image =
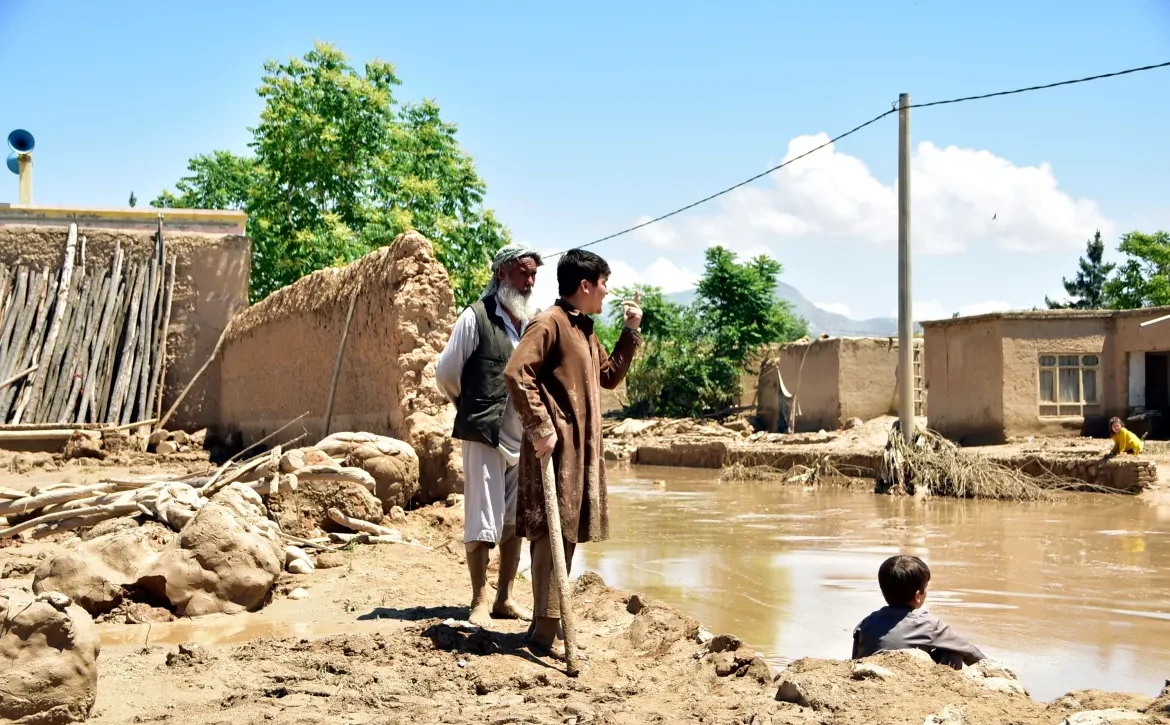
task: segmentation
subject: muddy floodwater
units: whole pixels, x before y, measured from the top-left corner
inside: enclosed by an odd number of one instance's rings
[[[610,585],[655,597],[684,609],[716,633],[735,632],[777,665],[805,656],[848,658],[853,626],[866,614],[883,604],[875,576],[881,560],[895,553],[915,554],[929,563],[933,575],[926,606],[991,656],[1013,667],[1036,699],[1051,699],[1072,689],[1093,688],[1156,695],[1170,674],[1170,507],[1155,506],[1135,497],[1079,495],[1053,505],[934,499],[924,503],[827,486],[812,490],[781,484],[718,484],[713,471],[634,467],[609,470],[611,542],[579,548],[580,563],[600,573]]]

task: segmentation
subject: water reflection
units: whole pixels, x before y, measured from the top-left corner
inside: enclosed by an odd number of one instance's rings
[[[579,548],[581,562],[617,587],[645,593],[682,607],[714,631],[738,633],[778,664],[803,656],[842,657],[849,655],[852,627],[882,602],[875,575],[882,559],[897,552],[919,555],[930,564],[934,576],[927,605],[990,655],[1013,665],[1035,696],[1047,700],[1068,690],[1089,687],[1157,694],[1170,662],[1170,525],[1164,510],[1133,498],[1086,496],[1055,504],[1010,504],[939,499],[922,502],[829,488],[806,490],[798,486],[751,484],[719,486],[710,470],[616,468],[610,471],[611,541]],[[666,479],[667,487],[652,486],[655,479]]]

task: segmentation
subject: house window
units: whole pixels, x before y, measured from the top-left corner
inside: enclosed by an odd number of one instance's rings
[[[1039,411],[1040,416],[1084,416],[1084,407],[1099,405],[1099,356],[1095,354],[1043,354],[1038,357]]]

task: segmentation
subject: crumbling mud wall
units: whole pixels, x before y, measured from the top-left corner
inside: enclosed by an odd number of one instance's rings
[[[247,306],[251,258],[251,240],[239,234],[169,233],[164,224],[164,236],[169,254],[176,256],[176,275],[167,345],[167,364],[163,403],[165,410],[212,354],[219,336],[235,314]],[[4,224],[0,226],[0,263],[60,268],[64,255],[67,226],[44,226]],[[128,264],[144,260],[153,253],[156,232],[143,229],[114,229],[89,227],[79,224],[79,237],[86,236],[86,265],[107,266],[111,265],[116,245],[121,244]],[[198,429],[214,425],[220,420],[219,399],[221,363],[215,359],[188,393],[168,424],[172,428]]]
[[[448,340],[457,313],[447,273],[436,259],[430,242],[419,233],[411,232],[344,268],[320,270],[279,291],[235,317],[222,350],[221,425],[225,432],[240,431],[246,444],[257,440],[302,414],[309,441],[323,437],[329,388],[351,298],[355,301],[333,409],[331,431],[360,430],[395,437],[412,443],[420,459],[420,499],[432,501],[462,490],[461,458],[450,438],[454,409],[436,387],[434,376],[436,359]],[[289,436],[302,430],[298,423]]]

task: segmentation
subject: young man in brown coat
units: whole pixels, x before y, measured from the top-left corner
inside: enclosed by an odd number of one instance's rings
[[[534,601],[533,624],[529,632],[536,650],[563,659],[563,645],[557,642],[560,616],[559,597],[553,575],[552,554],[545,514],[541,461],[552,454],[567,565],[571,564],[576,544],[608,539],[608,519],[601,422],[600,390],[615,388],[623,379],[641,342],[639,330],[642,314],[637,298],[625,305],[625,328],[609,356],[594,333],[592,315],[602,314],[610,269],[604,259],[586,250],[570,250],[560,258],[557,271],[559,298],[553,307],[532,319],[505,369],[505,381],[525,432],[521,448],[516,534],[530,539]]]

